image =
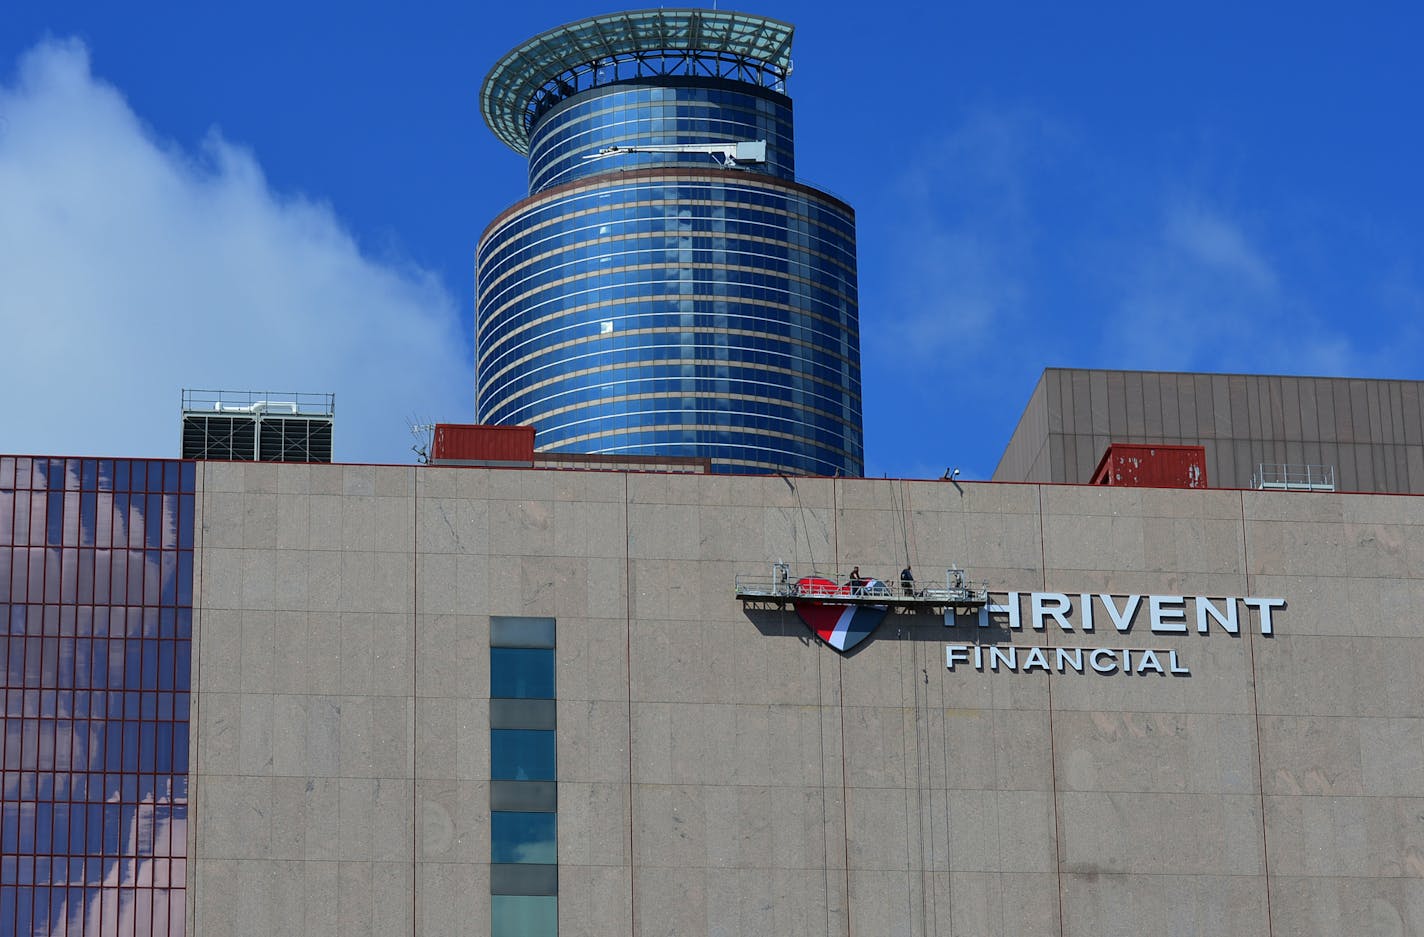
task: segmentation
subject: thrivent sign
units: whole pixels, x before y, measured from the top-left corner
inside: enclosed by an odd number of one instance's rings
[[[1286,607],[1285,599],[1270,597],[1216,597],[1169,595],[1114,595],[1099,593],[1008,592],[1001,601],[989,601],[974,615],[945,614],[945,626],[967,626],[1073,634],[1130,633],[1136,627],[1158,634],[1174,635],[1222,633],[1239,636],[1244,623],[1253,617],[1261,635],[1274,635],[1275,612]],[[980,642],[972,644],[951,644],[946,647],[946,668],[953,672],[957,666],[983,671],[1083,673],[1137,675],[1191,675],[1174,648],[1129,648],[1066,646],[1018,646]]]

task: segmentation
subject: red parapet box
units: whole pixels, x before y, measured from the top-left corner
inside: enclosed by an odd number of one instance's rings
[[[511,426],[456,424],[435,424],[431,457],[432,462],[443,463],[492,465],[532,465],[534,459],[535,429],[531,426]]]
[[[1141,487],[1203,489],[1208,487],[1205,446],[1113,443],[1107,449],[1094,472],[1091,484],[1130,487]]]

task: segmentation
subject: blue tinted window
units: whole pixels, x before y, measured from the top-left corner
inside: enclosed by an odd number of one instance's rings
[[[491,899],[491,937],[557,937],[558,923],[557,896],[516,896],[494,895]]]
[[[550,699],[555,697],[554,650],[548,649],[508,648],[496,647],[491,649],[491,697],[500,698]]]
[[[491,729],[491,778],[498,780],[556,780],[556,752],[555,733],[551,730],[521,730]]]
[[[553,864],[557,862],[556,827],[556,813],[542,813],[493,811],[491,815],[491,861],[497,863],[528,863]]]

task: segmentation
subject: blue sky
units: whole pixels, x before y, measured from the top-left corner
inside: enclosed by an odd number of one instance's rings
[[[1043,367],[1104,367],[1424,378],[1424,127],[1419,118],[1421,7],[1399,3],[1353,10],[1306,4],[991,4],[881,5],[771,2],[737,7],[793,22],[798,170],[858,210],[867,474],[925,478],[958,464],[970,479],[989,476]],[[619,7],[560,3],[376,5],[21,3],[8,8],[0,34],[0,324],[7,348],[0,393],[18,402],[0,422],[0,451],[175,455],[181,387],[249,387],[338,393],[337,456],[346,461],[409,461],[407,421],[471,419],[472,249],[485,223],[524,193],[524,164],[482,125],[476,95],[486,71],[509,47],[551,26]]]

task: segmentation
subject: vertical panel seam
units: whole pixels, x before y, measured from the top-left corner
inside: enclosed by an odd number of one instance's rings
[[[631,535],[629,474],[624,471],[625,569],[625,660],[627,691],[628,827],[628,845],[630,936],[637,937],[636,882],[636,871],[635,844],[633,728],[633,694],[632,690],[633,676],[631,657],[631,630],[633,595],[631,576]]]
[[[840,715],[843,825],[843,837],[845,872],[846,936],[853,937],[853,927],[852,900],[850,883],[848,778],[845,739],[845,700],[843,670],[845,663],[844,657],[837,655],[838,709]],[[837,487],[838,475],[831,478],[832,487],[833,555],[836,575],[839,579],[839,548],[838,527],[839,513]]]
[[[1054,826],[1054,856],[1059,926],[1058,933],[1062,936],[1065,927],[1063,905],[1063,895],[1064,887],[1062,861],[1062,843],[1061,815],[1057,782],[1058,763],[1056,756],[1056,746],[1052,692],[1053,681],[1051,671],[1046,674],[1047,711],[1050,752],[1050,773]],[[1044,515],[1043,486],[1037,488],[1042,588],[1048,590]]]
[[[1269,857],[1265,795],[1264,761],[1262,752],[1259,701],[1257,689],[1258,679],[1254,655],[1254,633],[1248,625],[1246,629],[1251,682],[1253,726],[1255,730],[1258,771],[1258,786],[1261,817],[1261,841],[1262,867],[1265,889],[1268,935],[1273,935],[1273,914],[1271,898],[1271,880],[1269,868]],[[1238,492],[1241,513],[1243,590],[1245,595],[1250,596],[1249,551],[1246,520],[1244,510],[1245,492]]]
[[[836,660],[837,666],[837,674],[838,710],[840,715],[841,751],[843,829],[846,921],[846,937],[853,937],[853,926],[852,901],[850,883],[848,785],[845,737],[845,702],[843,672],[845,660],[838,655]]]

